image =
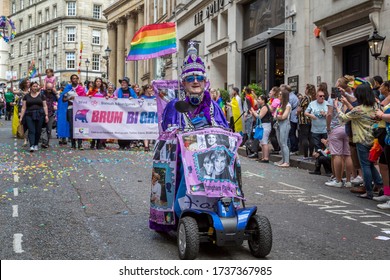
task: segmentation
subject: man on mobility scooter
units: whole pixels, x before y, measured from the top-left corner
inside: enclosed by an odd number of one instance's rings
[[[150,214],[149,224],[151,229],[158,231],[177,231],[179,258],[184,259],[193,259],[197,257],[200,242],[211,242],[218,246],[241,245],[244,240],[248,240],[251,253],[257,257],[264,257],[269,254],[272,246],[272,232],[270,224],[266,217],[256,215],[257,207],[245,208],[242,189],[240,164],[237,155],[237,150],[243,138],[238,134],[230,131],[224,115],[218,104],[213,101],[207,88],[205,65],[199,56],[193,42],[191,40],[182,69],[181,82],[184,89],[184,93],[180,100],[174,99],[167,104],[162,115],[161,126],[162,130],[154,152]],[[211,135],[216,139],[216,143],[211,146],[206,144]],[[169,147],[170,152],[175,148],[174,156],[166,156]],[[159,197],[158,204],[154,198]]]

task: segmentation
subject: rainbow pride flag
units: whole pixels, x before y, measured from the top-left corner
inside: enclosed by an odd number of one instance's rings
[[[154,24],[143,26],[134,36],[131,42],[130,51],[127,57],[126,61],[139,60],[144,60],[159,57],[165,55],[171,54],[177,52],[176,39],[176,27],[175,23],[171,22],[166,23]]]
[[[31,63],[31,64],[28,70],[27,78],[29,79],[33,78],[37,76],[38,72],[37,68],[36,68],[34,60]]]

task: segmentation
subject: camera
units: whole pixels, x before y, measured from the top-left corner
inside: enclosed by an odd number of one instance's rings
[[[331,90],[331,98],[333,99],[338,98],[336,99],[341,100],[341,93],[340,89],[336,87],[332,87]]]

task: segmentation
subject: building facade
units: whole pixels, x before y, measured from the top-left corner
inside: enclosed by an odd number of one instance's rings
[[[0,83],[2,83],[6,82],[6,72],[9,68],[9,45],[2,39],[0,39]],[[0,5],[0,16],[4,15],[5,16],[9,14],[9,5],[7,1],[2,1]]]
[[[46,68],[54,69],[58,84],[68,82],[71,75],[80,72],[81,81],[92,80],[96,77],[100,77],[106,73],[104,55],[104,51],[107,45],[107,22],[103,16],[102,12],[108,4],[105,0],[85,0],[81,1],[69,0],[12,0],[8,2],[11,8],[9,17],[14,20],[17,30],[16,38],[9,44],[10,50],[9,70],[17,72],[17,78],[21,79],[27,76],[29,66],[33,60],[44,77]],[[90,63],[87,68],[86,62],[87,58]]]

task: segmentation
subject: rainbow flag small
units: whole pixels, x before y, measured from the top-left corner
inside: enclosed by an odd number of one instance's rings
[[[33,77],[37,76],[38,72],[34,61],[32,61],[30,66],[28,70],[28,74],[27,75],[28,79],[35,78]]]
[[[154,24],[143,26],[134,36],[131,42],[130,51],[127,57],[126,61],[137,60],[144,60],[159,57],[165,55],[171,54],[177,52],[176,41],[176,24],[173,22],[168,22],[166,23]]]

